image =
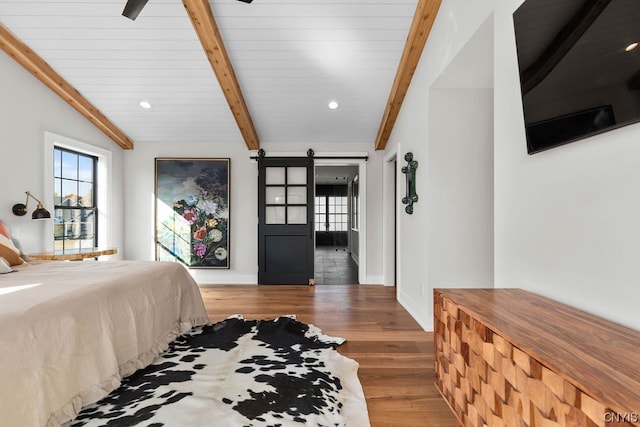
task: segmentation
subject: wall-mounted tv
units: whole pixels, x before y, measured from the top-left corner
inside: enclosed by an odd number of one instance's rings
[[[640,121],[640,46],[634,49],[634,44],[640,43],[640,0],[525,0],[513,15],[528,152],[532,154],[616,128]]]

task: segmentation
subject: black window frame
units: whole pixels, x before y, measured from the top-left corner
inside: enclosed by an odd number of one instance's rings
[[[91,249],[97,247],[98,243],[98,219],[99,215],[98,196],[97,192],[98,188],[98,156],[60,146],[54,145],[53,155],[54,157],[54,169],[53,173],[54,189],[54,250],[64,252],[71,252],[86,249]],[[55,184],[59,179],[62,184],[63,180],[75,182],[78,187],[80,183],[91,183],[92,206],[88,207],[82,206],[77,203],[75,206],[70,206],[59,203],[65,195],[62,192],[62,186],[57,189]],[[58,218],[64,218],[66,215],[57,215],[62,211],[80,211],[89,212],[93,217],[93,230],[89,233],[83,233],[83,224],[80,225],[80,235],[67,235],[67,224],[58,222]],[[67,153],[78,156],[78,162],[76,166],[77,174],[76,178],[72,179],[63,177],[62,168],[63,168],[62,161],[60,163],[60,169],[56,171],[56,159],[57,152],[61,152],[60,157]],[[90,160],[92,165],[92,171],[91,182],[80,179],[80,158],[85,158]],[[85,247],[81,244],[87,240],[92,240],[93,244]],[[67,243],[73,241],[78,243],[69,248]],[[60,191],[59,197],[56,197],[56,191]],[[73,218],[77,215],[69,215]],[[79,194],[75,195],[79,198]]]
[[[341,194],[316,194],[314,202],[314,230],[317,232],[333,232],[340,233],[349,231],[349,201],[347,195],[339,193]],[[345,212],[330,212],[331,207],[338,207],[345,208]],[[338,224],[344,225],[344,229],[331,229],[332,226],[336,226]],[[324,203],[319,203],[320,198],[324,200]],[[334,204],[330,203],[333,198]],[[334,221],[330,220],[333,215]],[[339,199],[341,203],[337,203]],[[320,219],[324,219],[321,223]]]

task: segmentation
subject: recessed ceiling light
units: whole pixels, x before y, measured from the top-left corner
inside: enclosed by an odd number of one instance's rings
[[[629,44],[625,49],[626,52],[629,52],[633,50],[637,47],[638,47],[639,43],[637,42],[636,42]]]
[[[139,104],[142,108],[147,109],[151,109],[152,107],[152,105],[147,101],[140,101]]]
[[[339,105],[337,101],[330,101],[328,104],[328,108],[333,110],[337,109]]]

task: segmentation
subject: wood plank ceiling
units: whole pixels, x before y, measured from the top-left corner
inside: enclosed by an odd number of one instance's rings
[[[135,22],[120,16],[125,0],[0,0],[0,21],[9,31],[0,31],[0,46],[66,100],[123,148],[133,148],[133,142],[222,142],[243,141],[249,149],[257,149],[261,143],[294,143],[310,147],[319,143],[374,143],[375,149],[384,149],[398,111],[439,6],[441,0],[357,0],[341,1],[313,0],[256,0],[251,4],[230,0],[184,0],[184,6],[177,0],[150,0]],[[327,103],[334,99],[340,103],[338,110],[328,110]],[[144,111],[138,104],[142,100],[150,101],[152,108]],[[212,66],[218,80],[212,79]]]

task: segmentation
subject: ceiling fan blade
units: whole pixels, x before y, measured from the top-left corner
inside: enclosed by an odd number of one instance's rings
[[[149,0],[128,0],[123,10],[122,15],[132,20],[135,20],[148,1]]]
[[[254,0],[238,0],[246,3],[250,3]]]

